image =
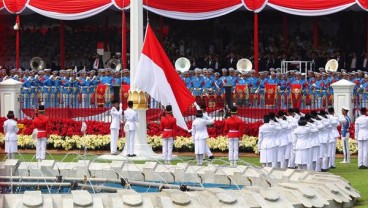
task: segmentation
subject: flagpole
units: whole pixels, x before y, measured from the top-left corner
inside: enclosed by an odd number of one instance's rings
[[[133,84],[135,75],[143,45],[143,4],[142,0],[136,0],[130,2],[130,88],[128,100],[132,100],[134,104],[133,107],[138,114],[139,120],[135,133],[135,139],[134,152],[138,157],[136,158],[143,159],[156,158],[161,156],[153,152],[152,147],[148,144],[147,139],[147,130],[146,113],[148,105],[146,93],[140,90],[135,86]],[[125,155],[127,151],[125,146],[122,154]]]

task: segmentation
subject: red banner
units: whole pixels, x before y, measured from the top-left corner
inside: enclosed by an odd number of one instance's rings
[[[276,103],[277,89],[277,85],[275,84],[266,84],[265,87],[265,105],[268,106],[274,106]]]
[[[291,103],[294,109],[295,108],[300,108],[301,104],[302,96],[302,85],[300,84],[292,84],[291,87]]]

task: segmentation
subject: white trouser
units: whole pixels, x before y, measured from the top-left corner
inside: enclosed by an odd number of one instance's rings
[[[239,144],[239,139],[237,138],[229,138],[228,147],[229,151],[228,158],[229,156],[229,161],[236,161],[238,160]]]
[[[358,140],[358,166],[364,166],[368,167],[368,140]]]
[[[110,130],[111,133],[110,138],[110,149],[111,153],[116,153],[117,151],[117,144],[119,133],[119,129],[113,128],[111,129]]]
[[[205,152],[208,157],[211,157],[213,155],[209,147],[208,146],[206,142]]]
[[[344,157],[344,161],[348,163],[350,162],[350,157],[349,142],[349,136],[345,136],[347,137],[342,137],[342,144]]]
[[[168,138],[164,138],[163,140],[162,149],[163,159],[166,161],[171,161],[172,159],[173,144],[173,140],[174,141],[172,137]]]
[[[127,136],[126,140],[127,150],[127,154],[131,155],[134,154],[134,142],[135,130],[129,130],[128,136]]]
[[[330,167],[336,167],[335,163],[336,155],[336,140],[332,142],[330,142],[331,148],[330,164]]]
[[[36,159],[39,160],[44,160],[45,158],[46,152],[46,148],[47,138],[40,138],[36,140]]]

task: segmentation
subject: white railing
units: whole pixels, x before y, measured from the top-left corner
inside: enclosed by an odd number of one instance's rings
[[[286,73],[290,70],[289,67],[291,65],[296,65],[296,68],[300,70],[298,71],[303,74],[307,80],[307,71],[312,69],[313,62],[311,61],[282,61],[281,64],[281,71],[282,73]]]

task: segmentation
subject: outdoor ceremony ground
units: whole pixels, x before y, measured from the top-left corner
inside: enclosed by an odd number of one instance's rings
[[[352,155],[351,163],[347,164],[342,164],[340,163],[342,155],[338,154],[336,161],[336,169],[329,170],[332,173],[341,176],[350,181],[351,185],[360,192],[361,198],[355,207],[363,208],[364,207],[368,207],[368,169],[362,170],[358,169],[357,164],[357,155]],[[74,161],[78,155],[84,154],[84,151],[80,150],[69,151],[59,150],[48,150],[47,159],[51,159],[59,161],[69,162]],[[17,159],[28,161],[35,160],[34,157],[35,150],[31,149],[29,150],[19,150],[20,154],[17,154]],[[240,159],[253,164],[259,165],[259,155],[251,153],[240,153]],[[194,160],[194,154],[191,152],[174,152],[174,154],[178,156],[180,160],[174,160],[173,164],[184,161],[187,162]],[[91,159],[98,155],[107,154],[107,151],[87,151],[86,154],[87,159]],[[216,152],[214,154],[217,159],[221,158],[227,161],[227,153],[223,152]],[[0,161],[4,160],[5,156],[3,150],[0,150]],[[221,161],[217,160],[213,163],[221,164]],[[136,161],[136,163],[143,163],[146,161]]]

